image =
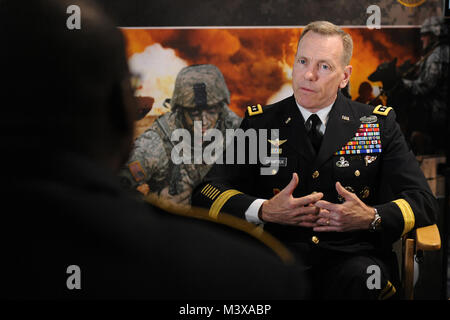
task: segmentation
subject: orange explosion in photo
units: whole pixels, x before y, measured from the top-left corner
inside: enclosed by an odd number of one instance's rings
[[[291,74],[299,36],[301,32],[301,28],[238,28],[216,29],[121,29],[127,41],[127,54],[131,69],[144,75],[142,87],[137,93],[138,96],[150,96],[156,100],[151,113],[155,115],[168,111],[162,105],[165,98],[171,98],[176,74],[185,66],[193,64],[202,64],[207,63],[216,65],[223,73],[231,94],[230,108],[242,117],[247,105],[273,103],[291,94]],[[398,57],[398,65],[409,59],[413,62],[418,60],[418,49],[420,44],[417,28],[389,28],[378,30],[369,30],[365,28],[347,28],[346,31],[353,37],[354,49],[352,61],[353,69],[350,85],[350,94],[354,100],[358,95],[358,88],[377,67],[381,63]],[[372,83],[373,86],[381,86],[381,83]]]

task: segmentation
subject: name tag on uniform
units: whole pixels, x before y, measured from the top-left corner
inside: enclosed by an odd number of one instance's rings
[[[264,158],[262,162],[263,165],[269,165],[281,167],[286,167],[287,165],[287,158],[285,157],[281,157],[277,158]]]

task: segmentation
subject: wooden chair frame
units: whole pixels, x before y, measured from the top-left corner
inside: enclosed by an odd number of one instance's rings
[[[422,257],[424,251],[433,251],[440,250],[441,246],[441,241],[439,231],[437,225],[436,224],[428,226],[416,229],[416,230],[405,235],[402,240],[402,284],[404,291],[404,298],[411,301],[414,297],[414,263],[415,255],[418,257]]]

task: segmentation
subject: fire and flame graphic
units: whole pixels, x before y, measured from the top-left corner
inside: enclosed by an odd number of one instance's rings
[[[272,103],[292,94],[291,83],[291,74],[299,36],[301,32],[301,28],[269,28],[171,29],[125,29],[121,29],[127,41],[127,54],[131,70],[140,74],[142,78],[142,87],[137,91],[137,96],[149,96],[155,99],[151,114],[156,115],[167,111],[163,106],[164,99],[171,97],[177,73],[185,66],[193,64],[214,64],[221,70],[225,78],[231,94],[230,108],[242,117],[247,105]],[[418,60],[420,44],[418,28],[385,28],[378,30],[370,30],[366,28],[349,28],[345,30],[352,36],[354,43],[353,57],[351,61],[353,68],[350,85],[350,93],[353,99],[357,98],[359,86],[377,67],[381,63],[398,57],[398,65],[409,59],[412,63]],[[382,83],[371,83],[375,88]]]

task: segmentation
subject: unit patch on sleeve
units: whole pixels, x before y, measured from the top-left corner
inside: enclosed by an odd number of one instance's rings
[[[145,172],[142,167],[139,161],[135,161],[131,163],[128,166],[131,173],[136,182],[140,182],[144,180],[145,178]]]

